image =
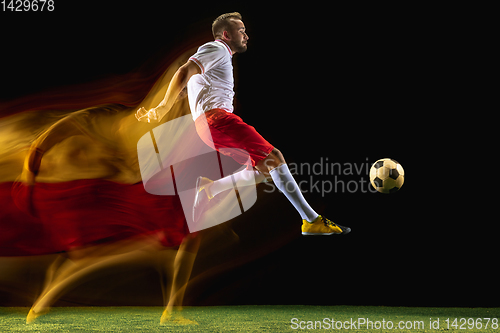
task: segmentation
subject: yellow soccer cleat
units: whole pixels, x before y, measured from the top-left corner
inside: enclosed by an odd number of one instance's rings
[[[341,226],[336,224],[323,216],[319,215],[314,221],[310,222],[303,220],[302,230],[302,234],[306,236],[322,235],[345,234],[349,233],[351,230],[350,228]]]

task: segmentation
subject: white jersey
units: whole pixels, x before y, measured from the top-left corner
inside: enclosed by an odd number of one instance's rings
[[[198,48],[197,52],[189,59],[197,64],[200,68],[202,73],[198,74],[192,76],[187,84],[189,104],[193,118],[196,119],[203,113],[216,108],[223,109],[228,112],[233,112],[234,81],[233,77],[232,52],[228,45],[221,40],[216,40],[205,44]]]

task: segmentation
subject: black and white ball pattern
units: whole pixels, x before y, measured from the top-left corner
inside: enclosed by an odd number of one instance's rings
[[[372,185],[378,192],[385,193],[393,193],[399,190],[402,186],[404,182],[404,171],[400,163],[392,159],[388,158],[384,158],[376,161],[372,166],[370,170],[370,181]]]

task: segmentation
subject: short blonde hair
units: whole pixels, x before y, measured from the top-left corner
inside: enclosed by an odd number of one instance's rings
[[[221,15],[215,19],[212,25],[212,31],[214,38],[218,38],[222,37],[224,31],[227,31],[229,27],[229,23],[231,19],[235,19],[242,20],[242,17],[240,13],[236,12],[231,12],[233,13],[226,13]]]

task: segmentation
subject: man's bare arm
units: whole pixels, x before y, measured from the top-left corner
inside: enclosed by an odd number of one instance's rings
[[[179,94],[185,87],[192,76],[196,74],[201,74],[201,70],[199,66],[190,60],[178,69],[174,75],[169,85],[165,96],[158,106],[148,111],[143,108],[138,110],[136,116],[139,121],[152,122],[159,122],[170,110],[174,104]]]

